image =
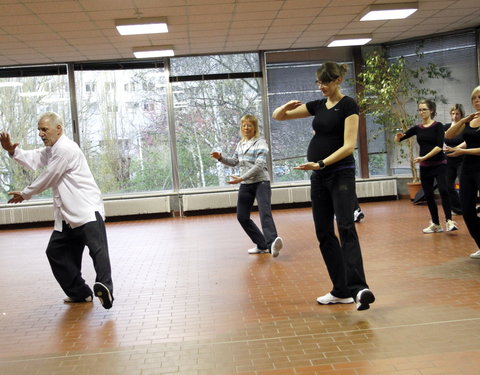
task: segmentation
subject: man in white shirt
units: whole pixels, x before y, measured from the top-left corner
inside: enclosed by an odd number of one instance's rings
[[[82,277],[81,270],[83,249],[87,245],[96,271],[96,281],[94,285],[94,292],[105,309],[111,308],[114,299],[107,239],[104,222],[105,216],[101,193],[90,170],[85,157],[78,145],[63,134],[63,123],[59,115],[53,112],[47,112],[41,116],[38,122],[39,135],[46,147],[28,151],[17,148],[18,143],[12,143],[7,132],[0,132],[0,143],[12,158],[25,167],[34,170],[44,168],[42,173],[28,186],[21,191],[8,192],[12,197],[7,203],[19,203],[52,187],[54,212],[54,228],[46,252],[53,274],[67,296],[63,301],[68,303],[83,302],[92,302],[93,292]]]

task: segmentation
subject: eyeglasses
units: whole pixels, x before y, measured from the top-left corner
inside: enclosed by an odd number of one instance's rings
[[[317,79],[316,81],[315,79],[315,83],[318,85],[324,86],[328,85],[332,82],[334,81],[323,82]]]
[[[418,112],[423,112],[430,111],[430,109],[426,108],[420,108],[419,107]]]

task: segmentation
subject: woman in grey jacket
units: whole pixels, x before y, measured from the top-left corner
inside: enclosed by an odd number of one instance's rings
[[[240,184],[237,205],[237,218],[242,227],[250,238],[257,245],[253,248],[248,250],[249,254],[271,253],[273,257],[277,257],[283,245],[282,237],[278,237],[271,210],[271,192],[270,179],[267,167],[267,155],[269,151],[267,143],[260,135],[258,120],[255,116],[246,114],[240,120],[240,132],[242,139],[237,145],[234,155],[229,158],[225,157],[219,152],[212,152],[211,156],[227,166],[233,167],[238,165],[240,169],[240,176],[231,176],[230,184]],[[262,232],[250,217],[255,198],[257,200]]]

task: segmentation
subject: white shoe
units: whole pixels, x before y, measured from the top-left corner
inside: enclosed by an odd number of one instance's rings
[[[74,299],[68,296],[63,299],[64,303],[79,303],[92,302],[93,298],[91,295],[83,299]]]
[[[470,258],[475,259],[480,259],[480,250],[477,251],[477,252],[470,254]]]
[[[279,254],[279,253],[283,246],[283,241],[281,237],[276,237],[271,246],[271,252],[273,257],[277,257]]]
[[[438,233],[443,232],[442,226],[438,224],[438,225],[431,222],[429,226],[428,227],[423,229],[423,233],[427,234],[432,233]]]
[[[248,248],[248,253],[251,254],[259,254],[268,253],[269,251],[265,249],[266,250],[261,250],[256,247],[253,248],[249,249]]]
[[[318,297],[317,299],[317,303],[324,305],[333,304],[349,304],[354,302],[354,301],[352,297],[342,298],[337,297],[332,295],[331,293],[327,293],[326,295]]]
[[[452,220],[447,220],[446,226],[446,230],[447,232],[450,231],[458,230],[458,227],[456,222]]]
[[[375,302],[375,297],[371,291],[369,289],[365,288],[357,293],[356,300],[356,307],[358,311],[366,310],[369,309],[371,303]]]
[[[363,212],[360,208],[359,208],[354,211],[354,222],[361,222],[361,220],[363,220],[365,216]]]

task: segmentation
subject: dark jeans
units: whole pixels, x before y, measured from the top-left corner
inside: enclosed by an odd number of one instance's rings
[[[452,211],[458,214],[462,214],[462,210],[459,198],[459,194],[455,188],[456,179],[461,175],[462,157],[447,157],[447,183],[448,193],[450,200],[451,207]]]
[[[96,282],[100,282],[113,291],[113,286],[111,276],[111,270],[108,249],[107,239],[104,222],[100,214],[97,212],[95,213],[97,220],[72,229],[69,225],[64,222],[62,232],[57,231],[53,231],[46,252],[53,274],[63,290],[65,294],[73,299],[82,299],[93,294],[90,288],[82,277],[81,271],[83,250],[86,245],[89,249],[89,252],[93,262],[96,273]]]
[[[446,174],[446,164],[441,164],[441,165],[425,167],[420,166],[420,174],[421,184],[425,194],[425,197],[431,217],[432,222],[438,225],[440,224],[437,205],[434,194],[434,182],[436,180],[446,220],[450,220],[452,216],[451,211],[450,201],[448,193]]]
[[[480,171],[476,173],[462,173],[460,177],[460,199],[463,211],[463,217],[470,234],[480,250],[480,219],[477,215],[476,208],[477,197],[480,190]]]
[[[319,171],[314,171],[311,176],[311,190],[312,208],[316,234],[320,244],[320,249],[333,285],[331,294],[340,298],[355,297],[360,290],[368,287],[365,276],[360,245],[352,214],[355,208],[356,193],[355,188],[355,170],[351,168],[326,173]],[[334,227],[334,214],[336,218],[340,240],[336,237]]]
[[[248,184],[241,184],[239,190],[237,204],[237,218],[242,227],[251,240],[256,244],[258,249],[263,250],[270,249],[271,245],[277,236],[277,233],[271,210],[271,188],[269,180],[256,183]],[[255,198],[256,198],[260,217],[262,232],[250,217]]]

